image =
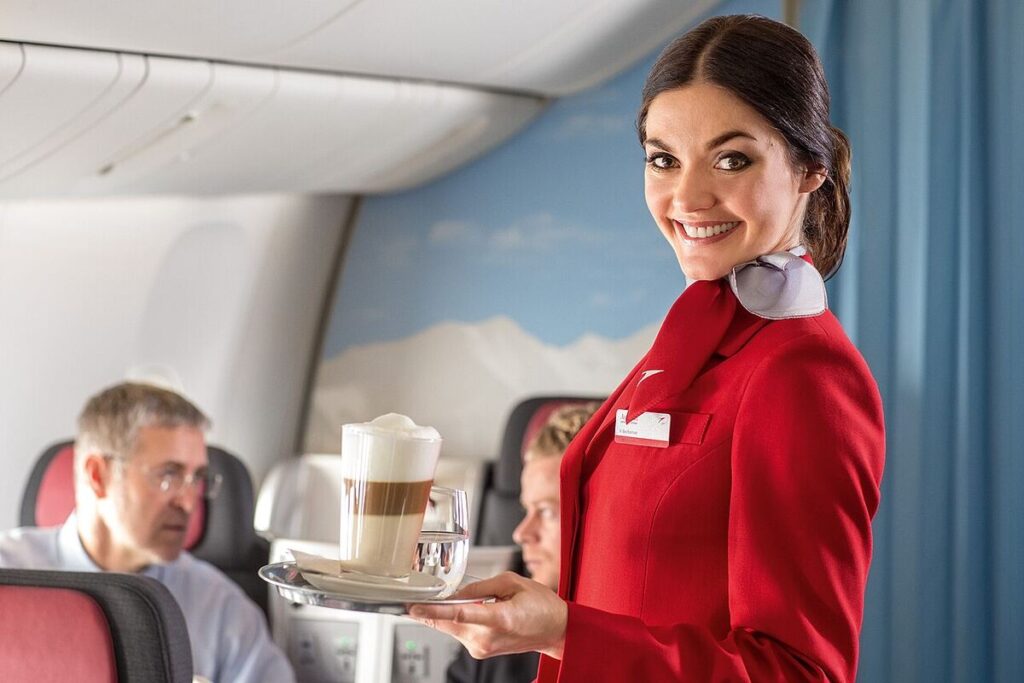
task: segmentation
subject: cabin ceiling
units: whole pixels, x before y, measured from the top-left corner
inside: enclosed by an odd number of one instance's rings
[[[714,0],[359,0],[179,0],[173,3],[159,0],[0,0],[0,36],[3,40],[197,58],[375,76],[436,81],[556,97],[585,89],[623,70],[718,3]]]
[[[0,197],[79,196],[165,192],[205,194],[264,191],[368,193],[400,190],[439,177],[503,141],[540,113],[548,99],[578,92],[614,76],[718,4],[718,0],[357,0],[260,1],[52,0],[46,3],[0,0]]]

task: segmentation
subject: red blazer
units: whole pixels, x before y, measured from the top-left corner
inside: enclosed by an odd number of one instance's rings
[[[876,385],[864,361],[830,312],[811,318],[768,321],[748,314],[724,288],[714,305],[732,307],[718,331],[699,314],[680,324],[671,311],[652,349],[573,442],[562,463],[562,569],[559,594],[570,601],[563,660],[541,657],[538,683],[691,681],[695,682],[854,681],[871,544],[871,520],[877,508],[884,455],[883,411]],[[614,439],[614,417],[617,408],[628,408],[630,417],[645,411],[670,413],[672,426],[668,448],[619,444]]]

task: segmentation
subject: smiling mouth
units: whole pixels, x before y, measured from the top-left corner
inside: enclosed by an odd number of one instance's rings
[[[725,222],[714,224],[697,226],[673,220],[672,222],[678,227],[681,227],[686,237],[690,239],[694,239],[698,240],[712,238],[729,232],[736,228],[740,223],[740,221]]]

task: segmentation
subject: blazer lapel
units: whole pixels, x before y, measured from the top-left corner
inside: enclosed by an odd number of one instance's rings
[[[630,421],[671,396],[685,391],[705,366],[722,342],[739,307],[735,297],[724,280],[695,282],[688,287],[672,306],[649,353],[628,408],[627,420]]]

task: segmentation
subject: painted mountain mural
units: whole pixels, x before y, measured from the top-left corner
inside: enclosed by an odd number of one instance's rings
[[[507,317],[499,316],[475,324],[444,322],[401,340],[352,347],[323,362],[319,369],[305,451],[333,453],[340,449],[340,430],[343,423],[365,421],[385,412],[399,412],[438,429],[444,439],[443,456],[477,459],[495,457],[505,421],[514,403],[529,396],[560,393],[603,396],[611,392],[652,344],[658,325],[648,325],[625,339],[611,340],[588,334],[563,347],[544,344]]]

